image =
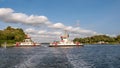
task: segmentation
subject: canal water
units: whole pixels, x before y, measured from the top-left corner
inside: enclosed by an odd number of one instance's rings
[[[83,47],[78,47],[62,48],[52,47],[48,47],[48,44],[42,44],[42,46],[36,47],[24,47],[4,48],[0,48],[0,68],[120,68],[120,45],[86,45]]]

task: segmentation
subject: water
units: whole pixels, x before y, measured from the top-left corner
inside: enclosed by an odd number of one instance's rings
[[[89,46],[87,45],[83,47],[64,48],[60,48],[48,47],[47,48],[48,44],[43,44],[42,46],[36,47],[26,47],[28,48],[23,47],[17,48],[0,48],[0,68],[120,68],[120,45],[89,45]]]

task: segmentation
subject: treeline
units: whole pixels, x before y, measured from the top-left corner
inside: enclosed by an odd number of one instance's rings
[[[3,30],[0,30],[0,44],[2,44],[6,42],[7,43],[14,43],[20,41],[21,41],[25,38],[25,34],[23,30],[20,28],[13,28],[10,26],[9,26]]]
[[[117,37],[112,37],[104,35],[95,35],[95,36],[83,38],[76,38],[72,41],[77,42],[78,42],[86,44],[99,44],[101,41],[101,43],[110,44],[120,44],[120,35],[116,36]]]

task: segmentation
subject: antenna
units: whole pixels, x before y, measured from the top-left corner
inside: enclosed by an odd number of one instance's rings
[[[80,27],[80,20],[76,20],[74,27],[75,26],[76,27]],[[74,37],[78,37],[80,36],[74,35]]]

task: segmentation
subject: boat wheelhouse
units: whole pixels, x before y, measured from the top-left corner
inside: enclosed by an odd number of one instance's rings
[[[26,35],[25,40],[24,38],[23,42],[16,42],[16,46],[18,47],[22,47],[23,45],[23,47],[32,46],[39,46],[40,44],[41,43],[36,43],[32,41],[30,36]]]

